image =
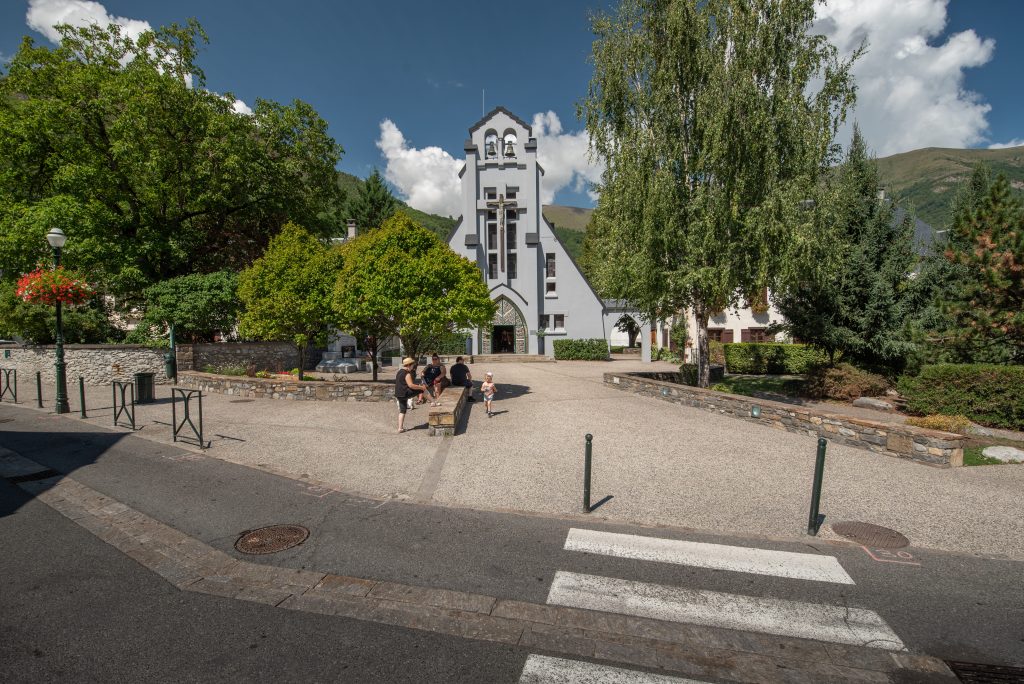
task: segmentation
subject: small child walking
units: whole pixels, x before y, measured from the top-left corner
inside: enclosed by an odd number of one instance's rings
[[[492,409],[492,403],[496,390],[496,386],[493,381],[493,372],[487,372],[483,382],[481,385],[481,391],[484,397],[486,411],[489,419],[493,414]]]

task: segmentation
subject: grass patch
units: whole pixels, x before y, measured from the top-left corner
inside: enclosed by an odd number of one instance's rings
[[[799,397],[805,381],[801,378],[796,376],[765,376],[731,375],[726,377],[721,381],[711,385],[710,389],[717,391],[748,396],[756,396],[756,393],[762,393],[778,394]]]
[[[1006,463],[997,459],[983,455],[984,446],[969,446],[964,449],[964,457],[963,462],[964,466],[997,465],[1004,465]]]

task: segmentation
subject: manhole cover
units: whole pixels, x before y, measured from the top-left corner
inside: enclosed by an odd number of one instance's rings
[[[244,532],[235,543],[235,549],[243,553],[258,555],[274,553],[299,545],[309,537],[309,530],[301,526],[295,525],[275,525]]]
[[[1016,683],[1024,682],[1024,668],[1006,666],[947,661],[950,668],[962,682],[979,684]]]
[[[902,534],[894,530],[869,523],[848,521],[836,522],[831,526],[833,531],[840,535],[848,538],[867,547],[888,549],[905,547],[909,545],[909,540]]]

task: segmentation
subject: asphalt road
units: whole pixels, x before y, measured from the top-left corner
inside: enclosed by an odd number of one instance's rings
[[[306,544],[275,555],[247,559],[273,564],[544,603],[557,570],[706,590],[870,609],[882,616],[911,651],[949,659],[1024,666],[1024,594],[1020,590],[1022,563],[908,548],[900,558],[857,547],[791,542],[602,523],[599,511],[577,519],[537,517],[359,498],[132,437],[28,410],[2,406],[0,445],[56,470],[230,554],[241,532],[272,523],[300,523],[312,531]],[[342,619],[292,613],[238,601],[180,592],[6,482],[0,482],[0,538],[6,551],[0,558],[0,572],[5,579],[0,600],[0,629],[14,638],[0,640],[0,679],[17,682],[72,678],[79,681],[247,679],[285,681],[515,681],[527,654],[505,647]],[[664,564],[565,551],[566,534],[573,527],[768,549],[809,552],[815,549],[837,557],[856,584],[841,585]]]

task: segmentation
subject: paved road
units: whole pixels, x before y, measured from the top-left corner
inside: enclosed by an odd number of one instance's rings
[[[228,553],[241,531],[273,523],[299,523],[313,532],[305,545],[260,560],[269,564],[472,592],[538,603],[608,600],[592,583],[622,581],[618,593],[640,590],[656,593],[651,610],[676,610],[682,592],[698,592],[698,599],[743,596],[761,599],[756,611],[766,616],[757,629],[773,630],[773,614],[794,602],[872,611],[912,652],[971,661],[1024,665],[1024,602],[1019,591],[1020,563],[909,549],[900,558],[856,547],[789,543],[604,523],[599,520],[534,517],[361,498],[38,412],[2,406],[0,444]],[[137,669],[148,680],[177,667],[199,679],[213,672],[234,679],[258,670],[307,681],[348,677],[338,669],[347,664],[360,680],[400,681],[405,674],[423,681],[516,681],[528,654],[520,650],[335,618],[299,616],[231,600],[180,593],[47,508],[4,483],[0,535],[9,551],[0,562],[5,577],[17,577],[3,598],[4,630],[16,635],[1,659],[31,681],[76,673],[109,681]],[[653,559],[634,536],[831,556],[853,583],[738,572],[728,561],[716,568]],[[600,536],[587,553],[566,546],[580,528],[629,537]],[[641,545],[638,558],[608,555],[609,540]],[[394,663],[394,670],[375,670],[379,662]]]

